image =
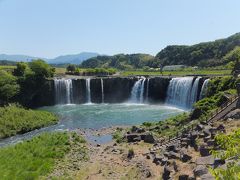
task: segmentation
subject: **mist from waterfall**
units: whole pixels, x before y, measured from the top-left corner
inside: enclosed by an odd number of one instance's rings
[[[167,104],[181,107],[182,108],[188,109],[192,108],[193,104],[194,103],[195,103],[197,99],[199,83],[200,77],[195,79],[195,81],[194,82],[194,77],[184,77],[182,78],[173,78],[170,82],[169,86],[168,86],[166,102]]]
[[[101,79],[101,87],[102,99],[102,103],[104,103],[104,86],[103,79]]]
[[[201,90],[199,99],[201,99],[199,100],[203,99],[206,95],[208,84],[210,79],[206,79],[203,84]]]
[[[88,78],[86,80],[86,95],[87,103],[90,104],[91,102],[91,88],[90,84],[91,80],[92,79]]]
[[[58,104],[71,104],[73,101],[73,88],[72,79],[54,79],[55,96],[55,103]]]

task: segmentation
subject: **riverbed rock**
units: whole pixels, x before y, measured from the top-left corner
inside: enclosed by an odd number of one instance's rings
[[[193,158],[189,155],[185,153],[181,153],[183,154],[180,154],[180,158],[182,162],[187,162]]]
[[[164,166],[164,170],[162,176],[162,178],[163,180],[167,180],[171,178],[171,176],[170,176],[173,171],[173,169],[168,166]]]
[[[224,119],[226,120],[230,118],[232,119],[236,119],[234,120],[239,119],[240,119],[240,107],[237,108],[239,109],[236,109],[227,114]]]
[[[214,158],[211,154],[210,156],[200,157],[196,159],[196,164],[199,165],[213,165],[214,163]]]
[[[208,146],[204,145],[200,145],[199,150],[199,151],[202,157],[203,156],[209,156],[210,154],[210,150],[211,150]]]
[[[161,162],[164,157],[159,155],[156,155],[153,160],[153,164],[154,163],[157,165],[161,164]]]
[[[202,174],[204,175],[200,176],[201,180],[215,180],[215,179],[209,172],[206,174]]]
[[[180,175],[179,176],[179,180],[188,180],[189,176],[190,175],[184,174]]]
[[[136,142],[141,141],[141,136],[138,134],[126,134],[125,136],[128,142]]]
[[[180,155],[179,154],[172,151],[168,152],[165,152],[164,155],[170,159],[180,159]]]
[[[154,144],[156,141],[154,137],[152,136],[154,135],[148,134],[147,133],[144,139],[144,142],[147,143],[149,143]]]
[[[198,165],[197,167],[196,165],[196,169],[195,167],[193,171],[195,177],[200,176],[201,176],[208,173],[208,168],[204,165]]]

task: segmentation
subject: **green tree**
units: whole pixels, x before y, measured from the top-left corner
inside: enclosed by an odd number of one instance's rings
[[[35,76],[37,77],[35,78],[45,79],[51,77],[53,77],[54,73],[54,68],[53,68],[48,64],[44,61],[40,59],[36,60],[35,60],[29,63],[29,66],[32,71],[33,71],[34,75]]]
[[[75,72],[76,68],[76,66],[72,64],[68,65],[66,69],[67,69],[67,71],[72,73]]]
[[[18,62],[16,66],[18,66],[14,69],[13,74],[16,76],[24,76],[26,70],[28,66],[27,64],[23,62],[19,62],[19,64]]]
[[[20,89],[19,85],[17,84],[17,80],[14,76],[10,74],[5,71],[1,70],[3,71],[0,71],[0,104],[4,104],[9,102],[10,99],[17,95]]]
[[[223,58],[229,62],[233,62],[234,64],[234,66],[232,72],[233,76],[237,76],[240,72],[240,47],[238,46],[235,48],[227,54],[227,55]]]

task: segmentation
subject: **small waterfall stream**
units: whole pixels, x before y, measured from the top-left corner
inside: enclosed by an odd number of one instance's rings
[[[199,82],[200,78],[201,77],[196,78],[194,82],[194,77],[184,77],[182,78],[173,78],[170,82],[169,86],[168,86],[166,102],[168,104],[178,106],[180,107],[189,109],[192,108],[193,103],[195,103],[197,99]]]
[[[90,84],[91,80],[92,79],[88,78],[86,80],[86,95],[87,103],[91,103],[91,88]]]
[[[190,103],[191,105],[194,104],[197,100],[198,93],[199,81],[201,78],[202,77],[197,77],[195,80],[193,85],[191,91]]]
[[[73,90],[72,79],[54,79],[55,96],[55,100],[56,104],[71,104],[73,101]]]
[[[101,87],[102,99],[102,103],[104,103],[104,86],[103,79],[101,79]]]
[[[139,98],[141,105],[143,103],[144,99],[144,90],[145,80],[147,79],[144,78],[141,83],[140,96],[140,98]]]
[[[149,83],[150,79],[148,77],[147,82],[146,95],[146,99],[144,100],[148,103],[149,89]]]
[[[135,83],[132,89],[131,94],[130,102],[133,103],[141,103],[141,105],[144,101],[144,87],[146,79],[147,78],[142,78],[137,81]]]
[[[200,95],[200,99],[199,97],[200,100],[204,98],[206,95],[208,84],[210,79],[206,79],[203,84],[201,90]]]

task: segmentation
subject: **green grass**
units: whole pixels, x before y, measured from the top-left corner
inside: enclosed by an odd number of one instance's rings
[[[8,106],[4,107],[0,107],[0,139],[3,138],[9,137],[18,134],[20,134],[28,132],[32,130],[57,123],[57,117],[51,113],[49,112],[42,111],[36,110],[28,110],[13,104],[13,105]]]
[[[13,146],[1,148],[0,151],[0,175],[2,180],[15,179],[38,179],[42,176],[45,176],[52,172],[57,160],[63,159],[68,152],[70,152],[72,146],[77,144],[78,146],[84,142],[81,137],[76,139],[73,134],[67,133],[63,133],[57,132],[59,133],[45,133],[33,138],[32,140],[26,141]],[[86,153],[85,150],[80,153]]]
[[[16,69],[16,66],[4,65],[0,65],[0,70],[4,70],[8,72],[12,72],[14,69],[15,67]]]
[[[163,74],[165,76],[169,76],[171,74],[173,76],[178,76],[195,75],[229,75],[231,74],[231,70],[189,70],[187,71],[183,70],[179,70],[177,71],[164,71]],[[138,70],[136,71],[124,71],[120,74],[123,76],[138,75],[150,75],[154,76],[161,75],[160,72],[152,71],[151,72]]]

